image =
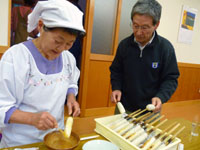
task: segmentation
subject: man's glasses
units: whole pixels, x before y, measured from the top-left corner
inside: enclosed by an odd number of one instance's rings
[[[140,28],[140,30],[145,32],[146,31],[150,30],[152,27],[152,26],[145,25],[141,26],[134,24],[132,26],[134,31],[138,31]]]

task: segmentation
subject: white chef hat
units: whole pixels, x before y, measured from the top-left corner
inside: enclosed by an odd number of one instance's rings
[[[39,1],[36,5],[33,11],[29,14],[28,19],[28,25],[27,30],[29,33],[31,32],[37,27],[39,19],[41,19],[46,27],[51,28],[58,27],[69,28],[77,30],[82,32],[86,32],[85,31],[82,24],[83,14],[76,6],[66,0],[49,0],[47,1]]]

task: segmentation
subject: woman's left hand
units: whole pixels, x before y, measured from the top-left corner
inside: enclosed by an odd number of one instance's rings
[[[80,108],[78,102],[77,102],[74,94],[68,94],[67,99],[67,103],[68,111],[69,115],[72,115],[74,117],[79,116],[80,112]]]

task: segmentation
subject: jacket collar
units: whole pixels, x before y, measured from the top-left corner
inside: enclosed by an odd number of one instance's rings
[[[153,46],[159,41],[157,31],[156,32],[155,30],[153,39],[150,39],[153,41],[149,41],[151,42],[145,46],[149,47]],[[130,36],[131,42],[133,45],[137,45],[138,47],[138,43],[134,40],[135,38],[134,34],[133,34]]]

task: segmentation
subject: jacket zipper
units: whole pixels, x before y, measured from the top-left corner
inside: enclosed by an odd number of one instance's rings
[[[142,58],[142,56],[143,50],[140,50],[140,58]]]

